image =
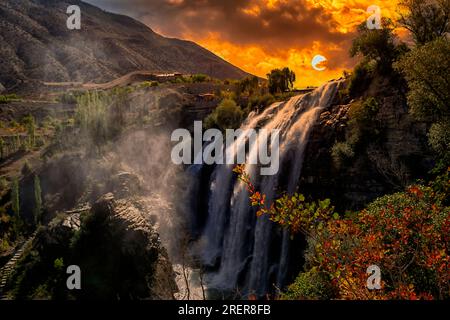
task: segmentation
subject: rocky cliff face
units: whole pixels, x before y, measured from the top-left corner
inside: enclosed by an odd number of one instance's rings
[[[400,190],[417,179],[426,176],[428,171],[432,168],[433,162],[427,143],[427,124],[415,121],[408,112],[405,96],[402,91],[389,84],[389,79],[375,78],[366,90],[351,101],[343,96],[337,98],[330,108],[322,113],[312,132],[307,148],[299,191],[315,198],[331,198],[339,210],[354,210],[359,209],[377,197]],[[349,111],[351,104],[356,100],[363,100],[373,96],[378,101],[379,107],[377,114],[373,117],[372,121],[377,123],[381,138],[367,143],[355,153],[355,157],[348,164],[339,166],[333,160],[331,152],[333,145],[337,142],[345,140],[349,133]]]
[[[134,189],[139,183],[138,178],[130,174],[122,173],[111,179],[111,185],[116,195],[109,193],[105,194],[90,207],[80,208],[61,214],[46,227],[41,229],[17,268],[14,277],[8,282],[9,295],[18,299],[63,299],[112,300],[157,299],[172,299],[178,290],[175,281],[175,275],[166,251],[161,244],[159,236],[150,220],[150,212],[146,211],[145,201],[139,197]],[[70,265],[78,265],[82,273],[81,282],[82,290],[69,291],[66,286],[66,267]]]

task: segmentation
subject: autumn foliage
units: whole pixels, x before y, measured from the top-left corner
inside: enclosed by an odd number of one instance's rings
[[[235,172],[239,173],[241,181],[246,185],[249,192],[252,205],[259,207],[258,215],[268,215],[271,220],[289,229],[292,234],[300,232],[306,236],[309,244],[305,255],[306,259],[305,272],[298,278],[302,284],[295,283],[288,289],[296,293],[288,298],[309,299],[327,298],[342,299],[450,299],[450,208],[447,203],[449,198],[449,171],[428,186],[419,185],[410,187],[404,192],[386,196],[378,199],[360,212],[346,215],[342,217],[336,213],[328,200],[308,203],[302,195],[296,194],[292,196],[285,195],[271,204],[267,203],[265,196],[257,191],[242,167],[236,167]],[[381,270],[381,290],[369,290],[367,286],[367,268],[372,265],[378,265]],[[323,286],[325,281],[327,294],[322,295],[309,287],[317,283]],[[308,292],[315,292],[312,296]]]

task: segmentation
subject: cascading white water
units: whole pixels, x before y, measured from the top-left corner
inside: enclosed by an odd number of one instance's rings
[[[282,286],[288,264],[289,236],[285,231],[282,238],[279,256],[276,261],[269,261],[269,251],[271,244],[273,224],[265,217],[256,219],[253,211],[250,206],[248,194],[244,185],[233,178],[232,165],[217,165],[211,177],[208,216],[202,238],[201,257],[206,265],[213,265],[220,257],[220,266],[217,272],[209,275],[209,287],[232,290],[237,287],[238,278],[245,272],[245,277],[243,291],[249,294],[263,295],[274,285]],[[284,103],[275,103],[259,115],[251,114],[243,125],[243,129],[254,128],[263,128],[267,130],[279,129],[281,133],[280,138],[280,164],[288,167],[281,168],[278,174],[271,176],[260,176],[255,165],[247,165],[246,170],[254,184],[258,185],[262,192],[266,194],[269,203],[273,200],[279,183],[281,171],[288,174],[287,192],[294,193],[301,174],[304,151],[306,147],[311,129],[321,111],[330,105],[342,81],[330,82],[310,93],[295,97]],[[257,152],[259,146],[255,144],[249,152],[249,158],[253,152]],[[276,282],[269,283],[270,274],[275,274]],[[232,146],[235,151],[239,149]]]
[[[233,186],[232,184],[233,172],[232,173],[233,165],[219,165],[213,173],[211,180],[211,195],[209,201],[208,218],[204,234],[204,246],[202,255],[203,261],[206,265],[214,265],[217,258],[221,255],[223,238],[227,215],[230,205],[231,194]],[[261,121],[270,117],[281,103],[274,103],[260,115],[251,114],[242,126],[244,129],[251,128],[255,128]],[[230,147],[234,152],[233,157],[238,149],[234,146],[241,142],[238,140]]]

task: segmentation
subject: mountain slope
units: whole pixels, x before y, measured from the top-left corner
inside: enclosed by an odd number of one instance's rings
[[[192,42],[162,37],[143,24],[126,16],[109,13],[89,4],[76,0],[67,1],[63,0],[0,0],[0,83],[9,89],[31,80],[63,82],[67,81],[100,82],[109,81],[132,71],[143,70],[158,72],[179,72],[189,74],[204,73],[217,78],[241,78],[249,75],[205,49]],[[66,26],[67,15],[66,11],[68,6],[75,4],[81,7],[81,30],[69,30]]]

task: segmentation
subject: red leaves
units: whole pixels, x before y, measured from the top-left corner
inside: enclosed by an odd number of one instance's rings
[[[450,209],[442,205],[442,201],[446,196],[433,190],[432,187],[412,186],[406,192],[384,197],[356,215],[351,218],[341,218],[337,215],[333,218],[334,209],[328,201],[306,202],[304,196],[297,194],[291,196],[285,195],[267,207],[266,196],[256,190],[242,166],[238,166],[234,170],[249,191],[251,204],[259,208],[257,216],[268,215],[271,221],[289,229],[292,234],[301,232],[314,241],[315,245],[311,248],[313,256],[311,264],[318,270],[329,275],[331,282],[338,291],[340,299],[428,299],[450,297]],[[374,264],[380,267],[383,275],[382,290],[369,291],[366,287],[367,267]],[[443,190],[449,190],[448,181],[439,187]],[[416,284],[427,283],[424,287]],[[440,296],[434,296],[438,291]]]
[[[421,198],[423,197],[423,193],[422,192],[418,186],[411,186],[408,190],[409,193],[415,196],[420,199]]]

